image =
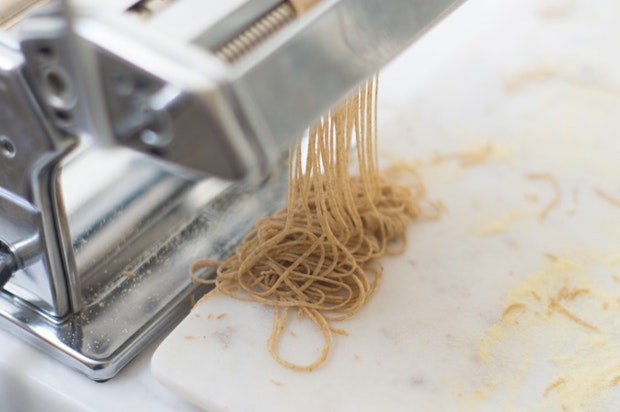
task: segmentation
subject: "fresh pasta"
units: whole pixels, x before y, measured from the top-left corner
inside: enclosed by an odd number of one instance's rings
[[[269,352],[281,364],[293,369],[311,371],[324,362],[328,355],[333,333],[346,334],[343,330],[334,327],[333,323],[350,317],[357,313],[374,293],[383,276],[383,267],[378,258],[385,254],[396,254],[404,251],[406,225],[422,213],[419,202],[420,192],[414,193],[406,186],[384,180],[379,174],[377,147],[377,100],[378,82],[376,78],[366,83],[340,106],[322,117],[309,132],[305,155],[301,141],[291,148],[287,205],[272,216],[260,219],[231,256],[218,264],[215,279],[203,280],[196,275],[198,271],[215,264],[210,260],[199,260],[192,265],[190,272],[196,281],[216,284],[214,291],[242,300],[257,302],[274,307],[273,328],[267,344]],[[324,339],[324,345],[318,357],[309,364],[300,365],[281,358],[278,350],[286,322],[293,313],[311,320],[320,330]]]

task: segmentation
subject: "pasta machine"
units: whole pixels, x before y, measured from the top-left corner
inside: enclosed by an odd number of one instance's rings
[[[288,144],[337,101],[392,59],[456,4],[456,0],[147,0],[3,0],[0,4],[0,298],[0,325],[96,381],[110,379],[145,346],[188,313],[192,300],[206,291],[189,280],[188,267],[196,258],[221,258],[230,252],[257,219],[283,205],[286,187],[286,155]]]

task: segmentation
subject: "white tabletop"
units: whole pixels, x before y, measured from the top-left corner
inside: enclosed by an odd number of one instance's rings
[[[367,308],[369,319],[387,315],[381,308],[393,299],[413,327],[400,329],[397,317],[388,318],[394,334],[384,333],[379,341],[408,347],[402,358],[411,373],[391,376],[390,384],[379,387],[404,394],[405,409],[417,405],[420,410],[563,410],[583,410],[583,402],[590,402],[591,410],[607,410],[618,402],[618,388],[614,386],[616,335],[612,333],[614,302],[620,291],[612,275],[620,272],[614,250],[620,250],[620,212],[592,188],[620,197],[617,135],[620,130],[620,55],[618,51],[620,3],[615,0],[471,0],[386,69],[381,78],[382,95],[380,151],[386,164],[400,159],[418,165],[432,198],[444,201],[448,211],[440,221],[415,223],[410,229],[410,250],[398,260],[386,260],[386,281]],[[0,409],[12,411],[107,411],[111,410],[196,411],[183,397],[205,404],[183,380],[171,377],[162,379],[173,391],[160,384],[151,374],[150,361],[157,342],[111,381],[97,384],[51,360],[13,336],[0,331]],[[538,308],[542,317],[553,322],[537,324],[535,318],[521,318],[521,327],[512,322],[522,306],[535,307],[534,300],[524,296],[522,288],[546,288],[536,276],[547,273],[569,275],[580,267],[593,268],[594,277],[571,276],[584,282],[591,295],[578,307],[568,307],[575,313],[595,316],[586,319],[599,330],[594,332],[569,320],[564,327],[565,314],[548,315],[548,302]],[[330,363],[347,354],[347,361],[392,360],[385,347],[375,353],[362,350],[368,347],[354,328],[365,323],[363,311],[348,326],[351,337],[337,337]],[[297,383],[275,367],[261,374],[272,395],[251,409],[285,410],[281,392]],[[457,159],[434,162],[435,155],[468,152],[483,154],[478,165],[461,165]],[[255,348],[243,347],[236,367],[251,373],[249,349],[264,355],[263,343]],[[559,183],[561,198],[541,222],[538,213],[556,193],[551,176]],[[558,332],[583,344],[561,350],[553,344]],[[405,276],[415,277],[415,287],[404,294],[399,278]],[[609,348],[597,358],[578,357],[580,348],[594,354],[597,347]],[[538,335],[540,343],[519,339],[547,326],[547,332]],[[186,334],[181,328],[166,341],[184,344]],[[205,359],[233,362],[232,358],[217,357],[218,351],[209,352]],[[593,378],[574,387],[569,376]],[[596,313],[587,303],[595,304],[606,310]],[[243,385],[228,388],[228,392],[246,390]],[[327,394],[337,400],[348,393]],[[471,239],[470,243],[457,243],[454,239]],[[212,403],[218,399],[206,392]]]

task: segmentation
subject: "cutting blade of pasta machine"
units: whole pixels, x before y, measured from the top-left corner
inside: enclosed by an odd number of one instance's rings
[[[293,1],[271,0],[104,0],[15,0],[5,14],[0,6],[0,137],[0,324],[62,361],[98,381],[111,378],[155,336],[164,332],[189,310],[190,297],[205,292],[191,282],[186,270],[194,258],[224,258],[258,219],[281,205],[285,198],[286,176],[282,155],[291,140],[362,81],[370,77],[460,0],[322,0],[300,17]]]

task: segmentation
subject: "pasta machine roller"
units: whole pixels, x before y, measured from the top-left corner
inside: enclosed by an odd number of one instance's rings
[[[416,39],[459,1],[455,0],[141,0],[79,0],[67,1],[7,0],[0,3],[0,275],[0,327],[12,331],[64,363],[99,381],[111,378],[145,346],[188,312],[192,298],[205,292],[190,281],[187,270],[194,258],[220,259],[231,251],[257,219],[283,204],[286,187],[286,147],[317,118]]]

